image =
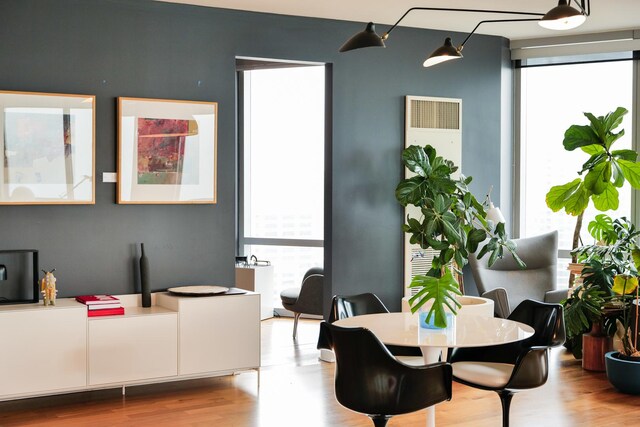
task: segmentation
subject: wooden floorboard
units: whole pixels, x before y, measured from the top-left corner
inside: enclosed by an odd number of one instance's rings
[[[120,388],[4,402],[0,402],[0,426],[59,426],[70,427],[93,426],[171,426],[288,427],[341,426],[348,427],[371,426],[368,418],[341,407],[335,400],[333,393],[333,365],[318,361],[318,352],[315,348],[318,331],[318,321],[301,320],[298,342],[294,343],[291,337],[292,319],[272,319],[262,323],[262,367],[258,386],[258,372],[246,372],[238,375],[127,388],[126,396],[122,396]],[[604,373],[593,373],[582,370],[580,364],[562,349],[552,351],[551,372],[548,383],[540,388],[516,394],[511,407],[511,425],[515,427],[536,426],[579,426],[590,427],[640,425],[640,397],[618,393],[610,386]],[[438,405],[436,411],[437,424],[441,426],[478,427],[496,427],[501,425],[499,400],[495,393],[477,390],[454,383],[452,401]],[[412,414],[394,417],[388,426],[425,426],[425,412],[421,411]]]

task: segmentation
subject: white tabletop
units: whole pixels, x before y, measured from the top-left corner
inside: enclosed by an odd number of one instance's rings
[[[455,317],[446,329],[428,329],[419,327],[417,314],[405,313],[382,313],[356,316],[336,321],[335,325],[343,327],[364,327],[371,330],[384,344],[419,347],[477,347],[508,343],[525,339],[533,335],[535,329],[525,324],[505,319],[468,315]]]

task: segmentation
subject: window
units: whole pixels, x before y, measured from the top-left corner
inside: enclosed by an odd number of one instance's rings
[[[527,237],[555,230],[559,232],[560,261],[558,282],[562,285],[568,282],[567,266],[576,218],[568,215],[563,211],[554,213],[546,206],[545,195],[552,186],[566,183],[576,178],[578,172],[589,155],[566,151],[562,144],[565,130],[572,124],[589,124],[582,112],[590,112],[597,116],[604,115],[620,106],[629,110],[620,128],[625,130],[625,136],[615,144],[619,148],[631,148],[633,105],[633,61],[619,61],[533,67],[520,69],[521,99],[520,135],[521,158],[520,163],[520,237]],[[620,205],[617,212],[605,212],[612,217],[626,216],[631,218],[631,188],[626,184],[620,191]],[[586,244],[592,241],[587,231],[587,225],[598,212],[591,205],[585,213],[581,235],[582,241]]]
[[[241,71],[240,87],[242,99],[241,130],[241,172],[239,223],[239,252],[244,255],[254,255],[261,260],[269,260],[274,267],[275,291],[273,297],[274,307],[281,307],[279,295],[284,288],[299,286],[304,273],[309,268],[323,265],[324,208],[325,66],[295,66],[291,64],[268,63],[267,69],[254,69]]]

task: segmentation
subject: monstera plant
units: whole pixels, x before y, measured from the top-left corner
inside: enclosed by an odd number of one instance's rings
[[[614,150],[612,145],[624,135],[624,130],[614,132],[622,122],[624,116],[628,111],[621,106],[614,111],[597,117],[590,113],[583,113],[589,121],[589,125],[571,125],[564,134],[563,147],[570,152],[579,149],[589,156],[578,173],[579,177],[565,184],[552,187],[546,195],[546,203],[555,212],[564,209],[567,214],[577,217],[573,238],[572,249],[578,248],[584,212],[591,201],[596,209],[601,211],[616,210],[619,205],[619,194],[618,189],[628,182],[636,189],[640,189],[640,163],[636,162],[638,153],[629,149]],[[571,262],[576,263],[575,253]]]
[[[460,175],[459,179],[452,175],[459,169],[450,161],[438,156],[435,149],[428,145],[424,147],[412,146],[405,149],[402,154],[403,164],[415,175],[401,181],[396,188],[396,197],[399,203],[404,206],[412,205],[419,209],[418,217],[408,216],[402,230],[411,235],[410,242],[419,245],[423,249],[433,248],[437,253],[433,260],[431,268],[426,275],[415,275],[409,287],[416,287],[420,290],[408,300],[414,313],[428,301],[434,300],[425,320],[439,327],[446,327],[446,306],[455,314],[460,306],[455,296],[461,294],[459,289],[463,266],[467,264],[469,255],[477,251],[481,243],[485,242],[477,255],[479,259],[488,253],[490,266],[503,256],[506,249],[523,268],[524,264],[515,253],[515,243],[507,238],[503,222],[496,225],[487,220],[483,204],[479,202],[467,188],[473,178]]]

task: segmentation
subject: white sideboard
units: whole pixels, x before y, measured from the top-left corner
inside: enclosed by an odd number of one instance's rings
[[[125,307],[125,315],[87,318],[87,307],[69,298],[58,299],[56,306],[43,307],[42,303],[0,306],[0,328],[2,340],[0,348],[0,401],[51,394],[224,375],[243,370],[260,369],[260,322],[259,313],[260,295],[248,291],[244,294],[203,297],[179,297],[164,293],[153,294],[154,306],[147,308],[139,307],[139,295],[118,295]]]
[[[267,319],[273,317],[274,307],[273,301],[274,297],[274,266],[256,265],[258,266],[248,265],[250,266],[236,267],[235,271],[236,275],[236,287],[261,294],[261,299],[260,316],[261,320]]]

